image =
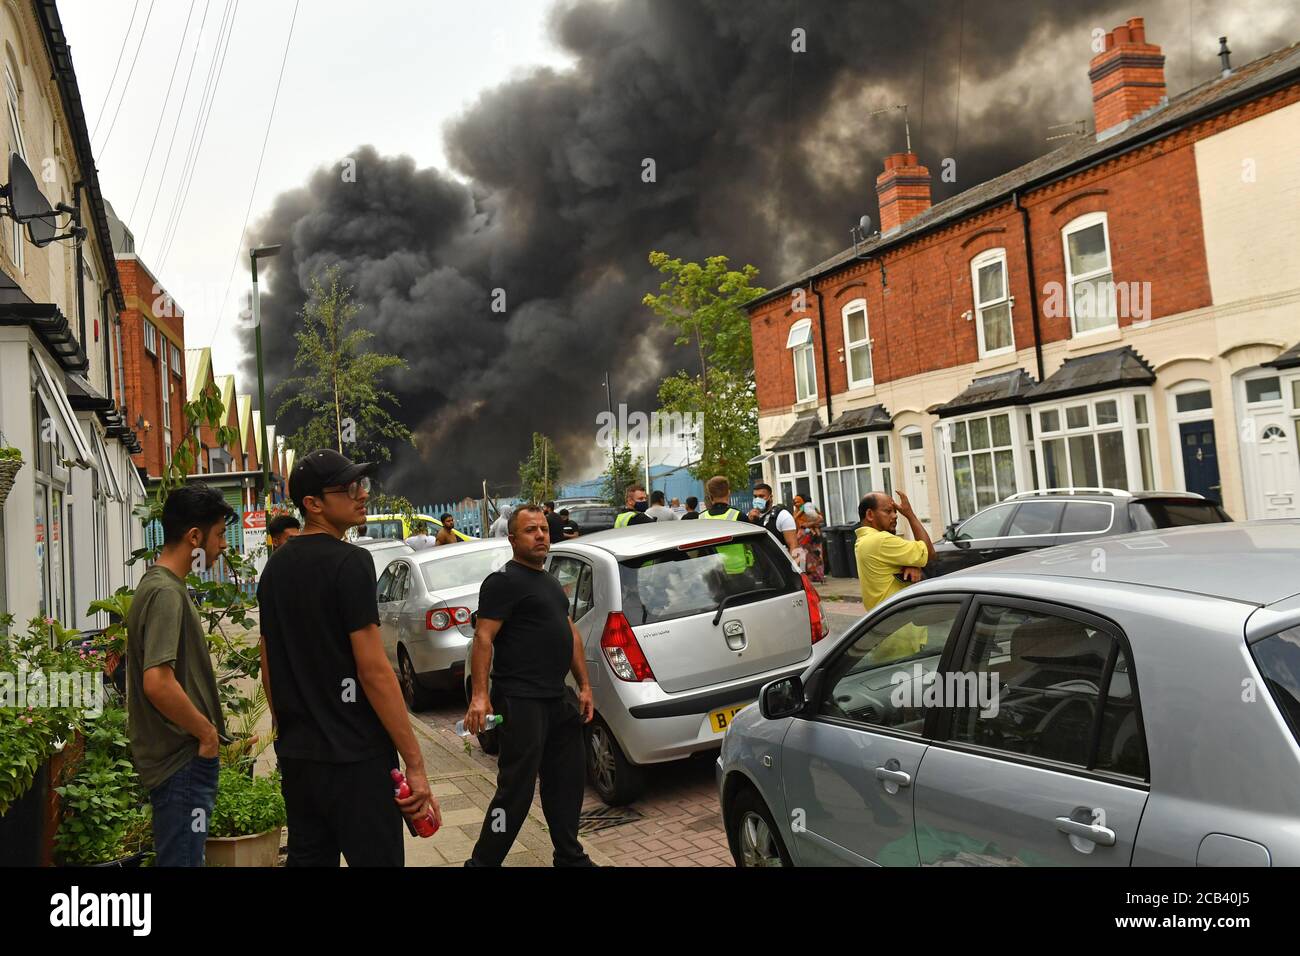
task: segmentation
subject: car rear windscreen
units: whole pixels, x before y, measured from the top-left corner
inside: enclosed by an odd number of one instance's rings
[[[1300,627],[1288,629],[1260,640],[1251,646],[1251,653],[1273,698],[1296,740],[1300,743]]]
[[[449,555],[425,560],[420,567],[427,587],[431,592],[481,583],[489,574],[503,566],[511,557],[512,551],[507,548],[485,548],[460,555]],[[442,546],[450,548],[456,545]]]
[[[594,525],[603,524],[613,524],[617,516],[617,510],[607,507],[598,507],[596,508],[569,508],[570,518],[580,526],[590,524]]]
[[[1189,499],[1140,499],[1131,503],[1131,512],[1135,530],[1151,530],[1185,526],[1228,522],[1232,520],[1219,505],[1209,500]]]
[[[801,590],[802,581],[783,551],[769,535],[747,535],[730,541],[696,547],[688,545],[620,562],[623,611],[632,626],[659,622],[717,610],[723,600],[735,596],[728,604],[729,608]]]

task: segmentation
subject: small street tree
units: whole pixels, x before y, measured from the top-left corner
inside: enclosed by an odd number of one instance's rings
[[[558,482],[561,466],[561,461],[552,441],[542,433],[533,433],[531,450],[529,456],[519,463],[520,496],[531,503],[539,503],[550,499],[553,495]]]
[[[601,496],[612,505],[621,509],[625,503],[625,491],[628,485],[643,479],[644,471],[644,459],[638,456],[634,458],[630,445],[626,442],[620,446],[614,446],[609,451],[606,470],[602,476]]]
[[[649,262],[666,276],[658,295],[646,294],[642,301],[676,333],[676,346],[694,345],[700,372],[683,371],[662,381],[658,394],[662,412],[702,416],[702,426],[695,440],[696,460],[689,470],[695,478],[706,480],[716,474],[726,475],[735,488],[747,485],[749,479],[748,462],[758,451],[757,404],[754,380],[752,336],[746,306],[767,290],[751,283],[759,273],[751,264],[738,271],[729,269],[727,256],[711,256],[702,264],[669,257],[667,253],[655,251],[649,254]]]
[[[414,443],[411,430],[385,407],[399,405],[396,396],[382,385],[384,372],[408,367],[403,358],[365,350],[365,343],[375,335],[367,329],[351,327],[361,308],[353,303],[350,288],[341,285],[338,266],[333,266],[311,279],[311,296],[301,312],[303,327],[294,334],[298,344],[294,365],[301,374],[279,384],[272,397],[289,396],[277,408],[277,417],[288,416],[302,424],[288,436],[288,443],[302,455],[319,447],[333,447],[355,458],[391,460],[390,442]]]

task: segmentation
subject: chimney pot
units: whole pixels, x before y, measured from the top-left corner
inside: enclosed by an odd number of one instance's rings
[[[1129,18],[1127,24],[1133,44],[1141,44],[1145,43],[1145,39],[1144,18],[1140,17]]]
[[[920,164],[917,154],[912,152],[899,152],[887,156],[884,161],[884,171],[878,176],[876,185],[880,207],[880,227],[882,235],[887,235],[898,230],[907,222],[931,208],[931,177],[928,169]]]
[[[1130,41],[1130,34],[1128,26],[1116,26],[1113,31],[1116,45],[1127,45]]]
[[[1159,46],[1147,42],[1143,17],[1133,17],[1107,34],[1105,50],[1092,58],[1089,71],[1094,105],[1094,127],[1099,138],[1105,138],[1109,131],[1117,132],[1139,117],[1162,105],[1167,99],[1163,54]]]

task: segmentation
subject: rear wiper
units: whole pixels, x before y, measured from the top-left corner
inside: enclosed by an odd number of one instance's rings
[[[722,615],[727,605],[736,599],[766,593],[782,593],[779,589],[775,588],[767,587],[740,593],[729,595],[722,600],[718,606],[716,613],[712,621],[713,626],[717,626]]]

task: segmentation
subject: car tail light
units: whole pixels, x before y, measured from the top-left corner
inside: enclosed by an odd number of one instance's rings
[[[808,605],[810,622],[811,642],[815,644],[825,636],[829,628],[821,609],[821,599],[807,575],[803,574],[801,578]]]
[[[601,639],[601,648],[614,673],[619,679],[630,682],[651,681],[655,679],[649,664],[637,641],[631,626],[624,614],[620,612],[610,612]]]
[[[470,620],[471,614],[469,608],[459,607],[431,609],[426,614],[426,630],[444,631],[456,624],[464,624]]]

